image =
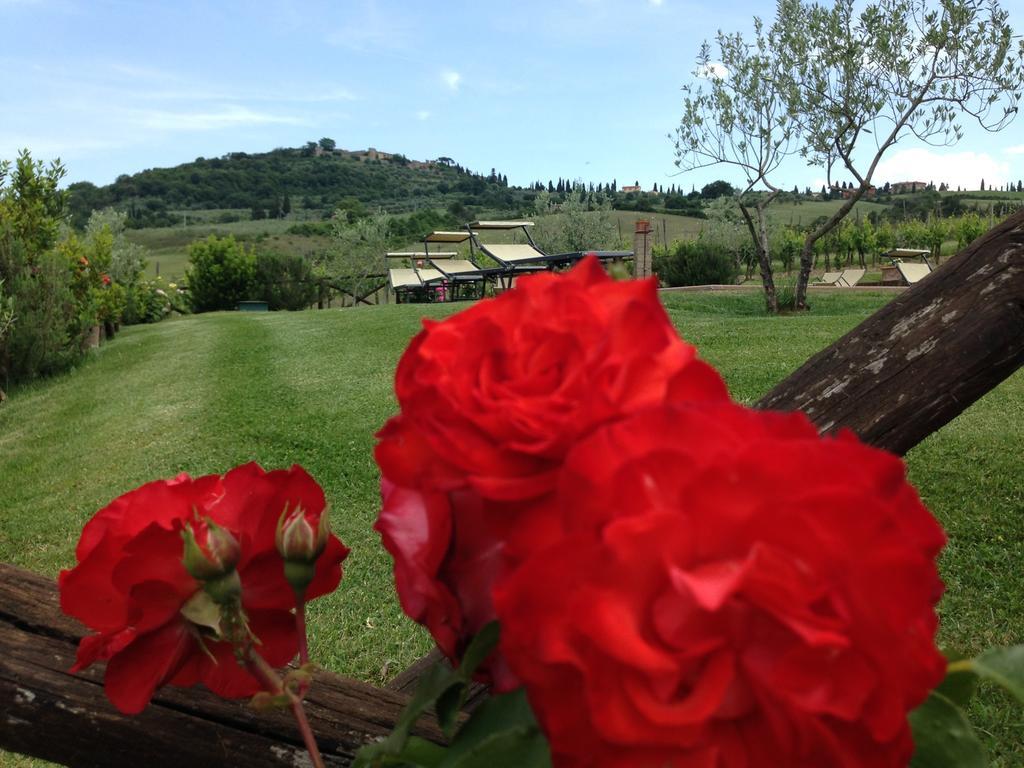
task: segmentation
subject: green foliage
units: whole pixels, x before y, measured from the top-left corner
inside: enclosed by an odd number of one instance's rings
[[[911,713],[909,718],[915,741],[915,752],[910,764],[911,768],[985,768],[988,764],[984,750],[962,710],[940,693],[933,692],[925,703]]]
[[[270,310],[299,310],[307,308],[317,300],[317,290],[311,264],[308,260],[299,255],[260,251],[256,255],[254,283],[251,296],[267,302]]]
[[[13,298],[4,294],[4,281],[0,278],[0,348],[2,348],[3,342],[8,332],[14,323],[15,317],[15,311]]]
[[[169,283],[158,277],[151,280],[140,280],[127,290],[124,322],[128,325],[158,322],[173,313],[188,314],[191,306],[189,298],[176,283]]]
[[[0,275],[12,265],[4,263],[2,241],[16,239],[23,243],[26,260],[30,265],[37,256],[55,245],[64,216],[69,194],[58,189],[59,183],[66,173],[64,167],[56,160],[47,166],[41,161],[33,161],[27,149],[19,153],[12,173],[8,162],[0,161]]]
[[[490,654],[498,643],[498,622],[490,622],[470,643],[457,670],[451,670],[439,662],[421,677],[415,693],[398,720],[391,734],[381,741],[361,748],[353,764],[354,768],[375,768],[379,766],[404,766],[410,768],[549,768],[551,763],[548,745],[537,724],[522,688],[508,694],[493,696],[483,703],[460,728],[458,719],[475,670]],[[432,707],[435,711],[438,721],[449,743],[445,748],[410,736],[411,727]]]
[[[957,238],[957,246],[960,250],[972,242],[985,232],[987,228],[985,224],[977,213],[969,213],[959,218],[953,228]]]
[[[654,252],[653,269],[659,279],[670,287],[719,284],[735,284],[738,273],[737,264],[733,255],[720,243],[702,237],[691,241],[678,241],[672,244],[667,251]]]
[[[993,648],[972,659],[954,660],[948,667],[946,679],[910,717],[915,743],[915,753],[910,768],[984,768],[989,764],[985,752],[964,711],[977,689],[978,679],[997,685],[1016,699],[1018,705],[1024,705],[1024,644],[1005,648]]]
[[[332,241],[322,268],[335,286],[342,287],[347,291],[361,294],[366,292],[376,285],[387,271],[385,255],[392,243],[392,217],[382,211],[372,216],[353,220],[344,212],[339,212],[332,221]]]
[[[105,247],[109,250],[110,255],[108,273],[114,282],[129,287],[139,280],[148,263],[148,251],[142,246],[128,241],[125,235],[128,221],[127,214],[109,208],[92,212],[85,229],[85,236],[87,241],[99,242],[110,241]]]
[[[45,166],[23,151],[11,169],[10,163],[0,162],[0,277],[6,296],[0,305],[0,318],[4,333],[0,333],[0,376],[3,380],[21,381],[62,370],[77,361],[81,354],[82,315],[91,297],[89,286],[75,273],[66,256],[53,251],[64,216],[67,194],[57,189],[65,171],[58,162]]]
[[[97,307],[97,319],[103,323],[119,324],[123,318],[127,303],[127,289],[116,282],[95,291],[95,300]]]
[[[610,250],[619,246],[618,228],[612,217],[610,200],[603,195],[594,195],[588,200],[583,190],[577,189],[570,192],[562,203],[554,203],[547,191],[538,193],[534,202],[535,212],[538,216],[533,236],[538,245],[547,253],[567,253],[594,250]]]
[[[100,187],[85,181],[69,185],[73,225],[83,227],[92,211],[112,206],[126,214],[128,228],[183,225],[183,211],[229,208],[251,212],[245,218],[295,214],[296,200],[304,200],[304,208],[330,212],[340,205],[349,208],[357,216],[378,208],[397,213],[427,208],[445,209],[452,203],[512,211],[528,196],[526,190],[511,190],[499,182],[438,161],[425,166],[405,161],[399,156],[373,163],[358,155],[335,150],[317,155],[308,147],[276,150],[264,154],[231,153],[220,158],[200,159],[171,168],[157,168],[119,177],[111,184]]]
[[[705,199],[716,199],[720,197],[730,197],[734,195],[739,191],[734,188],[733,185],[723,180],[717,180],[706,185],[701,189],[700,196]]]
[[[232,235],[222,239],[212,235],[204,240],[198,241],[189,247],[189,267],[187,271],[187,281],[194,311],[199,312],[235,309],[240,301],[251,299],[256,267],[256,258],[252,250],[237,242]]]
[[[34,266],[29,270],[20,271],[11,278],[11,291],[17,311],[16,321],[4,343],[2,363],[6,369],[7,377],[15,381],[25,381],[63,371],[75,363],[81,356],[82,325],[79,305],[74,298],[73,289],[74,273],[63,255],[52,251],[45,251],[36,257]]]

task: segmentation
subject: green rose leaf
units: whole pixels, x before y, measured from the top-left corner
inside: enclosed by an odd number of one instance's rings
[[[401,714],[392,732],[382,741],[364,746],[357,754],[353,763],[353,768],[368,768],[372,766],[393,765],[402,764],[400,757],[411,739],[409,734],[417,719],[434,704],[435,700],[451,685],[456,674],[439,662],[428,669],[419,680],[416,691]]]
[[[944,652],[950,663],[950,667],[944,680],[935,690],[961,708],[966,708],[977,687],[978,678],[974,670],[970,666],[970,661],[964,664],[965,655],[957,652]]]
[[[459,714],[464,703],[467,685],[461,682],[452,685],[437,698],[435,705],[435,711],[439,725],[447,738],[452,739],[459,721]]]
[[[459,721],[459,715],[467,697],[474,672],[493,651],[499,641],[500,627],[498,621],[491,621],[472,640],[463,655],[462,662],[453,675],[451,686],[437,695],[435,706],[435,712],[439,723],[446,737],[452,740]]]
[[[915,752],[910,764],[911,768],[986,768],[987,760],[984,750],[964,714],[950,699],[934,690],[929,698],[909,716],[915,747]]]
[[[486,625],[476,634],[463,655],[459,670],[466,680],[470,679],[479,665],[485,661],[497,645],[500,633],[500,624],[496,621],[492,621]]]
[[[458,733],[438,768],[551,768],[549,745],[537,725],[523,688],[509,693],[492,697],[482,704]]]
[[[496,646],[499,638],[499,625],[496,621],[488,624],[473,639],[463,655],[463,661],[457,670],[452,670],[443,662],[434,665],[420,678],[415,692],[399,718],[391,734],[379,742],[364,746],[357,754],[353,764],[354,768],[368,768],[372,766],[405,765],[433,768],[437,763],[437,756],[446,750],[411,736],[411,729],[420,716],[433,707],[445,735],[451,740],[460,721],[459,716],[466,697],[468,686],[477,667],[489,656]]]
[[[980,677],[1000,685],[1016,698],[1020,703],[1024,705],[1024,645],[1011,646],[1013,647],[994,649],[984,652],[973,660],[970,666]]]

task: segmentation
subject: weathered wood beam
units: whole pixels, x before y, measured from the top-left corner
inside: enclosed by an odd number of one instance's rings
[[[201,689],[163,689],[141,715],[129,718],[118,713],[106,699],[102,687],[102,665],[72,676],[69,672],[83,628],[60,612],[55,584],[47,578],[0,563],[0,748],[78,768],[133,766],[157,768],[252,766],[258,768],[308,766],[302,742],[289,712],[255,713],[242,702],[225,701]],[[324,672],[317,674],[306,703],[307,713],[328,766],[348,766],[357,748],[390,732],[408,698],[403,694]],[[429,723],[419,729],[419,735],[439,741],[440,732]]]
[[[916,285],[910,288],[825,350],[817,354],[755,404],[758,408],[804,411],[825,434],[847,426],[869,444],[902,454],[944,425],[1024,365],[1024,210],[984,234]]]

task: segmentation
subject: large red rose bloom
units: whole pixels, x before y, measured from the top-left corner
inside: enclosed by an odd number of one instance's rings
[[[301,467],[266,473],[257,464],[247,464],[222,475],[192,479],[183,474],[173,480],[151,482],[122,496],[97,513],[84,527],[76,552],[77,566],[59,574],[61,609],[98,633],[81,640],[75,671],[106,659],[105,689],[110,700],[124,713],[140,713],[161,685],[192,686],[200,681],[217,694],[231,698],[247,696],[260,690],[260,684],[239,665],[229,644],[211,639],[208,632],[185,617],[182,608],[203,589],[182,566],[184,526],[204,516],[231,532],[240,544],[241,558],[237,567],[242,584],[242,605],[252,630],[260,642],[259,651],[272,666],[284,666],[298,650],[293,618],[294,594],[284,577],[283,562],[274,544],[275,526],[285,507],[301,506],[316,518],[326,513],[322,490]],[[341,577],[341,564],[348,550],[332,535],[307,594],[307,600],[334,591]]]
[[[498,585],[496,596],[503,658],[526,687],[530,703],[550,741],[555,766],[714,768],[906,767],[913,751],[907,716],[943,678],[946,663],[935,647],[935,605],[943,591],[934,562],[945,536],[909,485],[900,459],[859,443],[852,435],[822,440],[805,416],[755,412],[730,403],[696,408],[661,406],[596,431],[567,456],[557,502],[567,536],[534,556]]]
[[[395,561],[396,586],[404,611],[427,626],[445,654],[457,659],[468,640],[494,616],[491,595],[494,582],[523,556],[561,535],[550,506],[558,474],[568,449],[599,426],[664,401],[727,400],[725,386],[711,367],[696,359],[695,348],[680,340],[657,298],[654,281],[612,281],[592,257],[565,275],[546,273],[522,278],[516,288],[440,322],[427,321],[399,362],[395,388],[402,412],[381,429],[376,455],[382,474],[383,509],[376,526]],[[498,658],[488,668],[499,690],[516,685]]]

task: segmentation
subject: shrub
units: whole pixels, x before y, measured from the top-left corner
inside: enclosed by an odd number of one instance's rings
[[[318,298],[310,263],[300,255],[274,252],[261,252],[256,255],[255,277],[253,295],[266,301],[270,310],[299,310],[307,308]]]
[[[174,283],[167,283],[160,277],[150,280],[141,280],[129,289],[126,298],[126,306],[124,312],[124,323],[129,324],[152,323],[159,321],[173,312],[184,314],[189,312],[190,303],[186,294]]]
[[[187,270],[187,278],[193,309],[198,312],[235,309],[239,302],[251,298],[256,264],[254,252],[236,241],[232,235],[221,239],[211,234],[207,239],[195,242],[189,248],[189,266]]]
[[[15,321],[6,338],[3,364],[10,379],[23,381],[59,372],[76,363],[81,353],[81,328],[80,308],[73,295],[72,286],[74,276],[63,256],[51,250],[39,255],[33,267],[22,270],[11,279],[11,294],[14,298]]]
[[[661,281],[672,287],[679,286],[718,284],[734,284],[738,273],[735,259],[723,245],[699,238],[695,240],[675,241],[667,251],[654,252],[653,269]]]

